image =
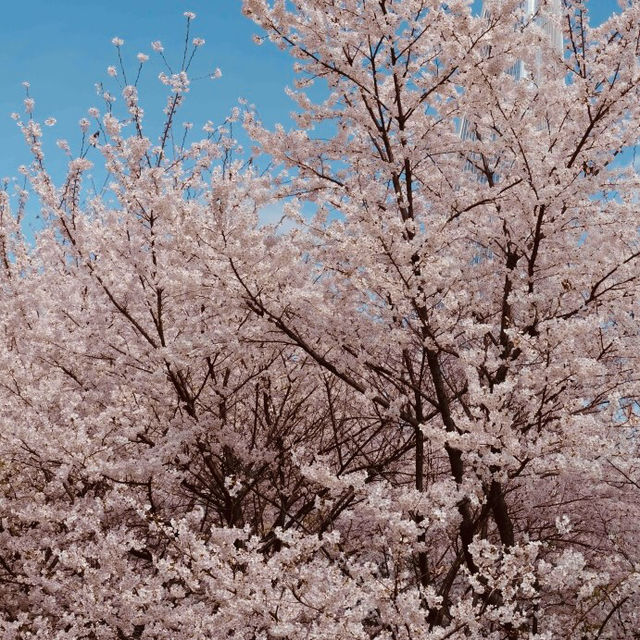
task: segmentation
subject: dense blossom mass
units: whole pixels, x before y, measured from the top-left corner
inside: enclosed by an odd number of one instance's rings
[[[151,45],[168,92],[165,128],[148,134],[133,75],[121,64],[107,71],[120,86],[81,121],[82,149],[58,141],[69,157],[67,179],[57,184],[46,168],[35,101],[27,95],[24,114],[15,116],[33,153],[33,164],[23,169],[47,222],[32,246],[20,233],[26,196],[0,193],[0,633],[7,640],[299,640],[628,639],[640,637],[640,467],[638,448],[640,254],[637,173],[627,159],[640,131],[640,3],[629,1],[603,25],[592,29],[581,0],[564,0],[562,20],[542,1],[534,16],[525,13],[519,0],[488,0],[484,16],[474,16],[468,0],[244,0],[243,9],[265,39],[290,52],[297,71],[294,130],[267,129],[244,102],[220,127],[207,122],[201,141],[175,119],[190,87],[189,66],[204,40],[187,34],[182,64],[175,68],[159,40]],[[252,155],[242,152],[234,140],[233,125],[251,139]],[[281,224],[260,224],[261,212],[280,208]],[[105,189],[94,189],[86,173],[108,173]],[[549,24],[563,33],[564,55],[548,37]],[[128,45],[113,38],[120,63]],[[523,78],[509,71],[524,60]]]

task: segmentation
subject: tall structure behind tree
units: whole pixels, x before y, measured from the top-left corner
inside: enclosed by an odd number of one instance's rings
[[[523,11],[522,16],[518,18],[514,24],[514,28],[520,28],[533,20],[540,24],[560,57],[562,57],[564,45],[561,26],[562,22],[562,0],[523,0],[521,7]],[[509,69],[509,73],[517,79],[523,79],[529,76],[534,78],[539,76],[543,60],[542,59],[543,54],[541,49],[533,62],[520,59]],[[460,135],[462,139],[469,139],[474,136],[473,124],[465,118],[460,124]],[[491,14],[486,2],[483,2],[482,14],[485,18],[490,19]]]

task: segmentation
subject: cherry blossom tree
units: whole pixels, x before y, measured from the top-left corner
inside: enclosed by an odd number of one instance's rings
[[[90,120],[81,120],[82,149],[69,155],[67,179],[57,185],[47,169],[31,96],[17,119],[35,160],[25,171],[47,223],[31,248],[21,233],[24,192],[12,214],[10,196],[0,193],[1,247],[0,628],[7,639],[266,639],[638,638],[640,586],[637,525],[640,514],[640,470],[637,434],[638,176],[625,159],[640,131],[640,7],[629,3],[600,27],[592,28],[582,1],[564,0],[564,57],[546,35],[555,16],[545,2],[528,18],[519,0],[487,1],[485,16],[473,16],[468,1],[411,0],[243,0],[243,10],[261,29],[259,37],[290,51],[299,74],[294,90],[297,128],[268,130],[245,104],[193,143],[174,123],[190,87],[191,55],[204,41],[189,38],[179,69],[160,75],[169,92],[161,132],[148,133],[135,82],[88,113],[101,135],[88,136]],[[276,203],[290,225],[260,225],[260,211]],[[98,162],[109,175],[104,191],[91,191],[86,174]],[[240,120],[256,151],[247,157],[232,136]],[[524,59],[526,78],[509,72]],[[463,120],[473,135],[458,135]]]

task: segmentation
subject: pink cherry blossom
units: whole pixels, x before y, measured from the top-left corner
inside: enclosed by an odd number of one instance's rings
[[[243,9],[268,40],[291,54],[299,81],[287,93],[295,103],[296,127],[265,127],[245,99],[219,126],[207,121],[201,141],[179,112],[191,88],[187,62],[159,76],[166,89],[165,122],[157,130],[144,119],[144,97],[125,80],[120,101],[104,91],[105,114],[92,107],[78,149],[61,139],[67,175],[48,169],[43,133],[30,104],[20,128],[34,161],[21,169],[31,192],[0,190],[0,626],[3,639],[136,640],[227,638],[250,640],[632,639],[640,626],[638,379],[638,175],[625,159],[640,131],[640,4],[628,3],[599,27],[590,27],[582,2],[540,2],[535,16],[525,13],[519,0],[487,0],[483,16],[473,15],[468,1],[243,0]],[[21,229],[26,206],[38,208],[44,225],[31,245]],[[245,155],[236,139],[248,138],[253,150]],[[561,54],[555,34],[561,27],[566,48]]]

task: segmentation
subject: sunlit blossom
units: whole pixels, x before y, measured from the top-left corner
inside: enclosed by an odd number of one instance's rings
[[[96,84],[107,103],[80,119],[72,143],[59,139],[49,162],[50,143],[37,118],[14,113],[30,157],[13,181],[0,180],[0,631],[9,640],[151,639],[478,640],[626,640],[636,636],[640,600],[638,427],[640,414],[638,175],[620,160],[630,154],[640,129],[640,4],[626,1],[610,20],[593,29],[584,2],[487,2],[480,16],[467,1],[243,0],[244,9],[270,41],[287,50],[303,82],[287,91],[294,114],[265,113],[266,124],[245,99],[205,123],[199,136],[184,105],[194,84],[199,100],[214,92],[186,74],[196,40],[183,20],[177,50],[161,60],[160,84],[146,98],[123,60],[120,102]],[[140,105],[154,106],[158,88],[165,99],[147,121]],[[306,91],[310,79],[321,79],[319,91]]]

